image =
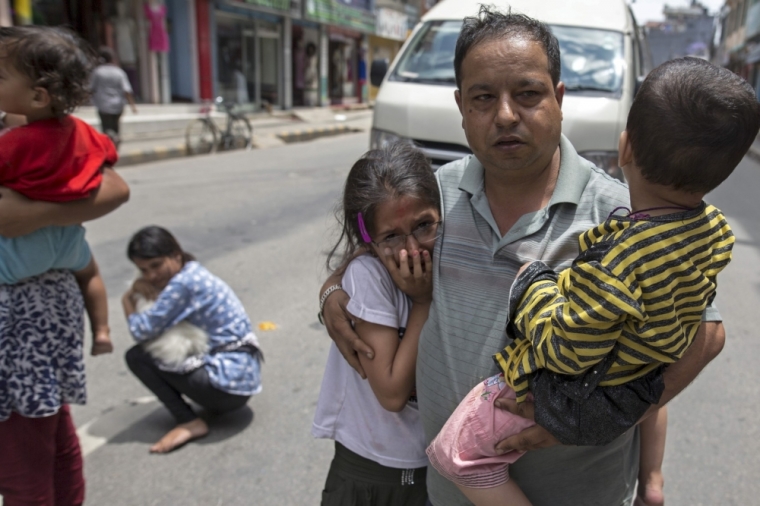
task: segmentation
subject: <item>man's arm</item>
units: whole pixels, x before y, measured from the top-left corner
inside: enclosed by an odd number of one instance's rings
[[[359,352],[371,360],[374,358],[374,350],[361,340],[352,325],[350,316],[346,309],[349,299],[348,294],[342,290],[338,290],[331,293],[324,302],[322,317],[325,326],[330,337],[335,343],[338,349],[348,363],[365,380],[366,374],[358,358]],[[320,297],[329,287],[340,284],[342,276],[334,273],[326,280],[321,289]]]
[[[129,188],[125,181],[110,167],[103,170],[103,177],[101,185],[86,199],[63,203],[56,203],[30,200],[11,190],[0,187],[0,235],[7,237],[16,237],[28,234],[44,227],[53,225],[62,226],[78,224],[104,216],[117,208],[129,199]]]
[[[691,345],[680,360],[666,368],[663,374],[665,388],[659,403],[650,407],[642,419],[644,419],[666,404],[686,388],[713,359],[719,355],[725,345],[725,330],[722,322],[715,321],[702,323]],[[547,430],[542,427],[535,425],[498,443],[495,447],[501,452],[506,452],[512,450],[524,451],[538,449],[555,445],[560,443]],[[496,406],[526,418],[533,419],[533,404],[529,402],[519,403],[506,399],[500,399],[494,402]]]

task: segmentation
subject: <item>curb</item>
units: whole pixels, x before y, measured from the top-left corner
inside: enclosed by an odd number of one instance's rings
[[[329,127],[313,128],[284,132],[275,135],[286,143],[291,143],[302,142],[316,139],[322,137],[331,136],[361,131],[360,129],[350,127],[346,125],[338,125]]]
[[[155,161],[177,158],[187,156],[187,151],[184,143],[171,146],[154,146],[153,148],[142,150],[136,150],[119,153],[119,160],[116,166],[117,168]]]
[[[151,162],[171,159],[189,156],[185,144],[181,144],[162,146],[155,146],[150,149],[126,151],[119,153],[119,160],[116,166],[119,168]],[[308,141],[322,137],[331,136],[362,131],[362,129],[343,125],[336,126],[307,129],[279,133],[273,136],[287,144]],[[258,148],[254,141],[254,149]]]

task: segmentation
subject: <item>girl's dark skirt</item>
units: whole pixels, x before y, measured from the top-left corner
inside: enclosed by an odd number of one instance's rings
[[[386,467],[355,453],[336,441],[335,446],[335,455],[332,461],[322,495],[321,506],[424,506],[427,502],[426,479],[426,467],[411,469],[402,469]]]

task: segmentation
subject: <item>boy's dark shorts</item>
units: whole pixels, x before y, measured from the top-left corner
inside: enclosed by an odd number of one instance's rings
[[[593,376],[593,370],[579,376],[561,375],[542,369],[530,376],[530,388],[535,404],[535,422],[545,428],[564,445],[590,446],[605,445],[613,441],[635,425],[651,405],[658,403],[664,390],[663,367],[659,367],[647,375],[622,385],[614,386],[598,386],[598,380]]]

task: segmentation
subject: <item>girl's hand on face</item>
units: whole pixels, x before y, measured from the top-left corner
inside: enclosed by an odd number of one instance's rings
[[[409,251],[401,250],[399,256],[400,265],[396,264],[395,258],[391,249],[386,248],[382,260],[390,274],[395,284],[417,304],[429,303],[432,299],[432,259],[428,250],[415,250],[411,251],[412,263],[411,270],[409,263]]]

